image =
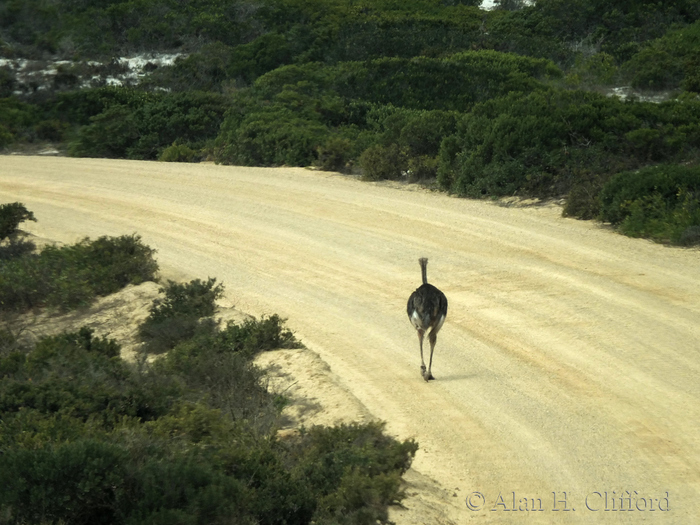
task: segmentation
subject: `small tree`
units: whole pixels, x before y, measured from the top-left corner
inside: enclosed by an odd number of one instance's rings
[[[147,345],[147,351],[157,353],[172,349],[180,342],[193,337],[201,325],[200,319],[212,316],[216,309],[215,301],[223,295],[225,289],[221,283],[217,284],[215,278],[209,278],[206,282],[196,279],[184,284],[168,281],[168,285],[161,289],[166,297],[155,299],[149,316],[139,328],[139,332],[142,339]]]
[[[28,211],[22,203],[16,202],[14,203],[4,204],[0,205],[0,241],[4,240],[17,232],[19,224],[27,220],[36,221],[36,219],[31,211]]]
[[[360,165],[363,171],[363,180],[373,181],[391,179],[399,179],[407,167],[407,161],[405,155],[396,144],[391,144],[386,147],[379,145],[371,146],[363,152],[360,158]]]

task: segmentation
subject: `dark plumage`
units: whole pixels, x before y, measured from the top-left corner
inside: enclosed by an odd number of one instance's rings
[[[444,294],[437,288],[427,282],[427,258],[419,258],[421,268],[423,284],[412,293],[407,304],[407,313],[411,322],[417,330],[419,340],[421,356],[421,374],[426,382],[434,378],[431,371],[433,353],[437,335],[443,324],[447,314],[448,302]],[[423,343],[424,333],[430,329],[428,336],[431,348],[428,368],[426,369],[423,356]]]

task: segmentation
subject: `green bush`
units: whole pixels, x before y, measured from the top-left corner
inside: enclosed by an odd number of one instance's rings
[[[696,84],[697,69],[700,64],[697,57],[697,51],[700,44],[700,21],[674,31],[670,31],[660,38],[651,42],[623,65],[623,69],[630,78],[632,86],[643,89],[674,89],[681,87],[690,91],[698,91]]]
[[[322,170],[327,171],[343,171],[348,163],[352,149],[352,145],[349,139],[337,137],[330,137],[325,143],[317,148],[317,161],[316,165]]]
[[[0,267],[0,310],[22,311],[41,306],[50,306],[66,309],[87,305],[97,296],[113,293],[130,284],[135,284],[154,279],[158,266],[153,257],[154,250],[142,244],[139,235],[125,235],[116,238],[101,237],[94,241],[86,239],[74,245],[61,247],[46,246],[38,256],[30,254],[12,259]]]
[[[124,483],[128,466],[128,450],[118,445],[91,439],[82,439],[71,442],[42,447],[34,450],[11,449],[4,451],[1,461],[0,479],[4,490],[0,500],[0,508],[5,508],[11,523],[71,523],[75,524],[118,523],[117,493]]]
[[[562,215],[565,217],[573,217],[584,220],[596,219],[600,212],[600,204],[599,195],[603,185],[602,178],[589,172],[583,173],[579,171],[575,175],[577,180],[572,187],[567,196]]]
[[[675,161],[694,158],[700,146],[700,127],[697,123],[700,107],[697,101],[677,101],[660,104],[625,102],[593,93],[553,89],[524,95],[515,94],[478,105],[460,121],[458,132],[444,141],[440,154],[439,179],[442,188],[467,196],[502,195],[516,193],[543,196],[562,195],[588,177],[587,172],[597,172],[605,180],[616,172],[662,161]]]
[[[177,383],[172,383],[164,388],[155,381],[132,374],[128,365],[119,358],[119,346],[112,340],[95,337],[91,329],[83,328],[76,332],[43,338],[30,352],[13,351],[0,358],[0,409],[6,418],[19,417],[27,410],[48,416],[55,414],[61,417],[77,419],[84,422],[90,421],[104,428],[111,428],[116,425],[125,417],[136,417],[145,421],[166,413],[174,397],[182,393]],[[22,439],[28,439],[32,432],[29,424]]]
[[[79,128],[76,139],[69,144],[68,153],[73,156],[84,157],[130,158],[135,159],[154,160],[175,142],[187,144],[186,148],[195,149],[201,147],[207,139],[212,139],[217,135],[225,110],[225,99],[219,94],[194,91],[185,93],[151,94],[144,93],[140,97],[129,91],[115,91],[96,90],[92,97],[65,97],[55,111],[71,114],[69,109],[64,109],[65,104],[74,99],[87,107],[72,118],[79,120],[82,114],[89,115],[89,124]],[[180,148],[179,155],[188,152]]]
[[[0,149],[16,141],[24,140],[31,141],[34,139],[34,126],[39,120],[39,112],[37,107],[20,101],[14,96],[0,99]]]
[[[409,182],[416,182],[430,180],[436,178],[439,160],[435,157],[423,156],[409,158],[407,172],[407,178]]]
[[[163,95],[141,91],[133,88],[112,86],[90,89],[85,89],[59,93],[52,99],[46,102],[45,107],[46,114],[49,118],[79,126],[85,126],[90,124],[93,118],[116,106],[121,106],[133,111],[147,103]]]
[[[275,166],[281,165],[296,166],[308,166],[314,164],[318,149],[326,140],[328,128],[313,117],[298,116],[286,108],[274,107],[268,110],[252,113],[244,118],[239,124],[233,119],[228,119],[223,123],[221,133],[217,139],[216,161],[225,164]]]
[[[420,56],[450,55],[456,52],[471,50],[478,44],[481,34],[479,30],[484,16],[479,10],[458,7],[454,4],[475,4],[479,2],[459,2],[451,1],[443,4],[455,6],[445,9],[441,13],[431,5],[433,12],[428,14],[425,9],[414,4],[404,13],[382,12],[380,7],[374,4],[375,9],[361,17],[349,16],[325,43],[324,47],[316,52],[317,59],[329,63],[353,61],[365,61],[385,56],[405,58]]]
[[[15,202],[16,203],[0,204],[0,242],[15,234],[18,230],[19,224],[28,220],[37,222],[32,211],[27,210],[23,203]]]
[[[370,423],[365,425],[353,424],[329,428],[315,427],[305,434],[298,446],[302,448],[301,459],[295,470],[295,478],[302,480],[315,492],[322,496],[314,514],[314,523],[374,523],[378,520],[383,522],[387,520],[386,506],[395,503],[400,494],[399,488],[401,481],[400,476],[407,470],[418,447],[413,439],[400,443],[384,435],[382,423]]]
[[[379,145],[372,146],[363,152],[360,158],[360,163],[363,173],[363,180],[373,181],[389,179],[396,179],[400,178],[407,168],[407,160],[405,155],[396,144],[391,144],[386,147]]]
[[[700,224],[700,168],[696,166],[660,165],[633,172],[623,172],[611,178],[603,187],[600,194],[600,219],[618,226],[624,234],[636,237],[647,237],[660,241],[668,241],[680,244],[689,244],[697,242],[697,231]]]
[[[443,138],[452,134],[456,131],[456,127],[459,116],[457,112],[437,111],[421,111],[410,114],[401,127],[397,141],[399,145],[406,148],[411,157],[437,156]]]
[[[394,58],[380,58],[365,62],[343,62],[333,66],[325,66],[316,63],[284,66],[270,72],[257,79],[254,85],[255,90],[262,97],[270,98],[292,85],[305,82],[315,86],[316,90],[333,92],[346,99],[357,99],[377,104],[414,109],[466,111],[476,103],[513,92],[526,93],[543,89],[545,85],[538,79],[559,78],[563,73],[549,61],[484,50],[463,52],[444,58],[417,57],[408,59]]]
[[[301,346],[282,326],[281,320],[276,317],[272,326],[268,320],[246,322],[243,326],[230,324],[222,331],[213,323],[203,323],[190,339],[182,341],[157,362],[156,368],[166,373],[181,376],[191,391],[205,393],[209,404],[225,413],[236,421],[249,421],[249,430],[258,435],[269,433],[274,425],[285,400],[270,395],[265,386],[262,371],[252,365],[250,359],[256,352],[276,348]]]
[[[513,92],[529,92],[542,89],[542,84],[536,79],[548,76],[558,77],[562,74],[551,62],[489,51],[455,53],[452,57],[437,59],[420,57],[409,59],[381,58],[365,64],[349,63],[340,64],[334,77],[334,86],[340,94],[350,98],[357,98],[377,103],[409,108],[466,111],[476,103]]]
[[[81,129],[77,139],[69,145],[68,151],[71,156],[86,157],[126,158],[128,150],[140,136],[132,109],[123,105],[116,105],[110,107],[103,112],[91,118],[91,124]]]
[[[683,27],[696,21],[700,15],[700,7],[694,1],[678,0],[661,3],[651,0],[610,3],[603,0],[548,0],[538,2],[521,10],[509,12],[491,12],[488,18],[488,33],[483,44],[501,51],[509,51],[520,54],[548,58],[561,65],[572,65],[577,56],[603,52],[613,57],[619,63],[627,61],[648,42],[661,36],[672,28]]]
[[[200,326],[200,318],[213,316],[216,308],[215,301],[223,295],[224,289],[223,284],[216,284],[216,278],[209,278],[206,282],[196,279],[184,284],[169,281],[165,287],[161,288],[160,292],[165,294],[164,299],[156,298],[151,308],[149,316],[139,328],[139,333],[149,352],[161,352],[169,350],[176,346],[179,342],[192,338]]]
[[[199,153],[185,144],[181,144],[173,143],[172,145],[164,149],[158,160],[165,162],[196,162],[199,158]]]
[[[0,437],[0,516],[7,523],[46,522],[123,524],[136,523],[264,523],[275,524],[338,523],[357,525],[387,521],[387,505],[401,500],[400,476],[409,467],[418,446],[412,440],[399,442],[385,435],[381,423],[345,425],[333,428],[316,427],[282,443],[275,438],[281,400],[267,391],[262,371],[251,364],[251,355],[267,348],[298,344],[276,316],[219,331],[213,324],[150,365],[144,360],[129,364],[118,357],[119,347],[112,341],[94,337],[90,330],[44,338],[30,351],[10,345],[0,354],[0,408],[3,414]],[[202,305],[174,306],[170,310],[208,312]]]

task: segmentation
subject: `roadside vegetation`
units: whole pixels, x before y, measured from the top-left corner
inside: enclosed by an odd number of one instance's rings
[[[114,239],[106,237],[61,248],[5,252],[0,267],[0,317],[5,327],[0,332],[0,494],[0,523],[148,524],[371,524],[387,522],[387,506],[401,500],[400,482],[418,447],[413,440],[400,442],[385,435],[381,423],[305,428],[283,441],[276,437],[285,398],[268,390],[264,372],[251,363],[257,353],[278,348],[299,348],[301,344],[277,316],[222,326],[211,318],[224,287],[213,278],[185,283],[167,282],[139,331],[146,345],[135,363],[122,360],[118,343],[86,328],[43,338],[33,345],[23,343],[11,321],[13,312],[46,306],[67,310],[87,304],[93,296],[111,293],[128,284],[152,278],[157,268],[152,252],[136,235]],[[70,294],[22,302],[8,284],[20,274],[27,288],[43,286],[43,280],[69,290],[91,288],[75,302]],[[0,248],[19,241],[21,222],[35,218],[21,203],[0,206],[0,224],[14,226]],[[26,270],[39,262],[47,250],[62,272],[54,275]],[[23,274],[12,266],[22,259]]]
[[[619,173],[664,169],[690,209],[699,203],[695,190],[700,151],[700,3],[694,0],[608,2],[601,0],[501,0],[493,11],[481,11],[478,0],[392,2],[387,0],[361,3],[339,0],[198,1],[181,4],[167,0],[140,2],[56,2],[6,2],[0,9],[0,54],[8,58],[69,58],[73,66],[61,65],[49,90],[22,84],[8,67],[0,70],[0,129],[0,148],[49,140],[70,155],[189,162],[207,159],[226,164],[266,166],[309,166],[361,175],[366,180],[396,179],[417,182],[464,197],[493,198],[512,196],[566,199],[566,216],[607,221],[602,200],[606,185],[634,179],[635,174],[619,179]],[[156,68],[139,82],[129,86],[80,89],[90,59],[157,51],[183,53],[173,66]],[[635,230],[634,234],[665,242],[694,244],[695,218],[686,233],[670,234],[680,226]],[[610,94],[621,85],[637,91],[623,99]],[[660,219],[648,205],[639,212]],[[645,100],[661,94],[662,104]],[[691,176],[676,177],[687,168]]]

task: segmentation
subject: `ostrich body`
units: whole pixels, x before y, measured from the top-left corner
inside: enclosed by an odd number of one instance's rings
[[[448,302],[443,292],[427,282],[427,258],[419,258],[421,268],[423,284],[412,293],[407,304],[407,314],[412,324],[416,328],[419,340],[421,356],[421,374],[426,382],[433,379],[431,370],[434,347],[436,342],[436,337],[444,322],[447,314]],[[423,356],[423,343],[424,335],[429,330],[428,336],[430,344],[430,357],[427,371]]]

